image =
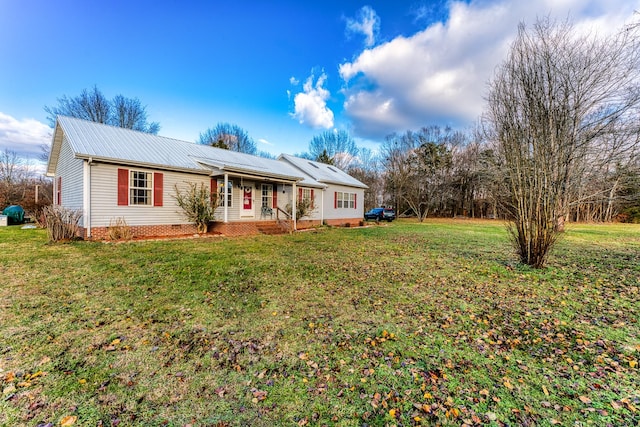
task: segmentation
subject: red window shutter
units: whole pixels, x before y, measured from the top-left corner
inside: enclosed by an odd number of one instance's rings
[[[118,206],[128,206],[129,187],[128,189],[129,171],[126,169],[118,169],[118,181],[117,185],[118,195],[117,202]]]
[[[274,184],[272,194],[272,206],[273,208],[277,208],[277,184]]]
[[[298,202],[300,203],[302,200],[302,196],[303,192],[302,188],[298,188]]]
[[[215,203],[216,202],[217,192],[217,182],[215,179],[211,178],[210,181],[210,199],[211,203]]]
[[[62,178],[60,177],[58,177],[57,192],[57,205],[61,205],[61,196]]]
[[[154,206],[163,206],[163,173],[154,173],[153,185],[154,187],[153,191],[154,193]]]
[[[354,193],[354,208],[357,209],[357,193]]]
[[[314,191],[312,188],[311,191],[311,207],[313,210],[315,203],[314,195]]]
[[[337,192],[334,192],[334,209],[337,209]]]

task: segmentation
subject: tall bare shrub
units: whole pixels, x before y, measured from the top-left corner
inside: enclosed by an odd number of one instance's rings
[[[213,221],[216,207],[218,202],[218,198],[216,193],[212,193],[210,189],[202,183],[199,185],[189,182],[185,191],[181,191],[176,184],[174,188],[175,192],[174,198],[179,206],[182,210],[184,215],[187,219],[195,224],[199,233],[206,233],[209,222]]]
[[[581,36],[569,23],[558,24],[543,18],[530,29],[521,24],[508,57],[496,72],[489,89],[487,119],[489,133],[505,163],[505,182],[509,191],[507,209],[513,221],[509,229],[517,252],[522,262],[537,268],[545,266],[550,251],[563,228],[563,222],[576,196],[582,173],[589,168],[589,162],[612,162],[636,144],[640,101],[640,56],[638,27],[629,27],[610,37]]]
[[[123,216],[118,218],[111,219],[109,224],[108,231],[108,235],[110,240],[131,240],[133,237],[133,233],[130,226],[127,223]]]
[[[83,213],[79,210],[74,210],[55,205],[50,205],[43,208],[42,215],[44,219],[44,225],[47,230],[50,242],[54,242],[72,240],[79,237],[79,223]]]
[[[298,200],[296,204],[296,220],[300,220],[300,219],[311,215],[315,211],[315,207],[312,199],[308,198],[303,198],[302,200]],[[285,206],[285,211],[291,219],[293,216],[293,208],[291,202]]]

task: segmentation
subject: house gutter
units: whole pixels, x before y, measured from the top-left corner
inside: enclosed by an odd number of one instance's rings
[[[182,172],[206,175],[210,175],[211,171],[210,169],[193,168],[177,167],[160,164],[156,164],[134,161],[123,159],[118,159],[106,157],[98,157],[86,154],[76,154],[75,158],[89,161],[92,163],[103,163],[124,166],[129,166],[169,171]]]
[[[268,178],[287,181],[291,181],[295,182],[302,181],[305,177],[286,175],[262,171],[240,168],[224,164],[221,169],[226,172],[242,174],[247,175],[247,177],[253,177],[257,179],[261,179]]]

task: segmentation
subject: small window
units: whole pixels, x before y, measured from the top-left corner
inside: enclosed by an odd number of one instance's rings
[[[319,169],[319,167],[315,164],[311,162],[308,162],[311,166],[317,169]]]
[[[224,179],[218,179],[218,184],[219,204],[221,207],[225,206],[224,192]],[[233,182],[229,179],[227,187],[227,206],[232,207]]]
[[[261,188],[262,204],[262,208],[272,208],[273,200],[273,186],[269,184],[262,184]]]
[[[305,189],[302,189],[302,200],[311,201],[312,196],[311,195],[311,190],[307,188],[303,188]]]
[[[356,206],[356,193],[337,192],[336,197],[336,208],[347,208],[354,209]]]
[[[152,173],[148,172],[134,171],[130,171],[130,183],[129,187],[130,193],[130,205],[151,205],[152,199],[152,191],[153,187],[152,178]]]

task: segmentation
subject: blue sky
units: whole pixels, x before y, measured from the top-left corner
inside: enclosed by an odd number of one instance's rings
[[[304,152],[313,136],[330,129],[347,129],[361,146],[375,149],[388,133],[434,124],[462,127],[472,126],[483,110],[486,85],[497,65],[504,59],[520,21],[531,24],[540,15],[564,20],[569,16],[581,31],[609,32],[632,20],[634,10],[640,10],[640,0],[590,0],[350,1],[140,1],[0,0],[0,150],[9,149],[29,158],[40,155],[40,144],[50,142],[51,134],[43,107],[56,105],[57,97],[75,95],[96,85],[109,99],[117,94],[138,98],[146,105],[150,120],[161,122],[161,135],[194,142],[200,133],[222,121],[236,124],[247,130],[260,149],[275,154]]]

